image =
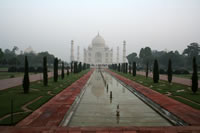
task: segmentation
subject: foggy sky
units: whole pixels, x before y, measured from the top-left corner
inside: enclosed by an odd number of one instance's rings
[[[122,55],[122,43],[125,39],[127,43],[127,55],[133,52],[139,53],[139,50],[143,47],[147,46],[157,50],[177,50],[182,53],[182,52],[190,43],[195,42],[200,43],[200,0],[0,0],[0,47],[4,49],[8,48],[10,49],[17,45],[22,50],[30,46],[37,52],[44,51],[48,51],[58,57],[66,61],[70,61],[70,40],[74,40],[75,48],[75,54],[79,44],[82,56],[84,47],[86,49],[98,32],[103,36],[108,46],[113,49],[115,55],[117,46],[120,46],[120,55]]]

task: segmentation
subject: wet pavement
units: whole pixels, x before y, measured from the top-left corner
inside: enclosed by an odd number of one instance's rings
[[[91,79],[81,100],[68,126],[71,127],[91,126],[98,127],[105,127],[128,126],[171,126],[171,124],[142,101],[127,89],[120,84],[117,80],[107,73],[103,72],[103,74],[108,85],[108,90],[104,83],[101,74],[96,69],[92,75]],[[117,116],[117,105],[119,105],[119,116]],[[109,97],[112,90],[112,98]]]

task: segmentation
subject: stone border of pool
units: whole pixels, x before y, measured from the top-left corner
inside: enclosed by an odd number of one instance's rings
[[[140,84],[133,81],[122,76],[107,69],[104,70],[109,73],[116,78],[121,81],[128,86],[129,86],[137,91],[146,97],[147,97],[155,103],[159,105],[163,108],[165,109],[185,122],[189,125],[198,126],[200,126],[200,111],[192,108],[192,107],[186,105],[168,97],[153,90]]]
[[[71,119],[73,116],[81,100],[81,99],[85,92],[87,87],[88,86],[91,79],[91,76],[90,76],[85,85],[83,86],[85,87],[82,87],[81,91],[76,97],[76,98],[73,103],[69,109],[66,113],[63,119],[59,125],[60,126],[68,126],[69,122],[70,124]]]

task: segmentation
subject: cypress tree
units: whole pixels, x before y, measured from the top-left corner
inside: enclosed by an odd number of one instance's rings
[[[148,78],[148,71],[149,63],[147,61],[146,68],[146,78]]]
[[[71,70],[70,68],[72,74],[73,70],[73,60],[71,63],[71,68],[70,66]]]
[[[136,62],[134,62],[132,63],[133,67],[132,70],[133,68],[133,76],[136,76]]]
[[[159,79],[159,70],[158,61],[156,59],[154,62],[153,75],[153,79],[154,83],[158,83]]]
[[[126,73],[128,73],[128,63],[126,63]]]
[[[81,72],[82,70],[82,63],[80,62],[78,67],[79,71],[77,72]]]
[[[64,79],[64,62],[62,62],[62,66],[61,75],[61,79]]]
[[[73,66],[74,72],[75,73],[77,73],[77,62],[74,62],[74,68]]]
[[[69,74],[69,67],[67,67],[67,77]]]
[[[168,77],[168,82],[171,83],[172,79],[172,66],[171,59],[169,59],[168,64],[168,71],[167,69]]]
[[[47,58],[45,55],[43,58],[43,82],[44,86],[47,86],[48,84],[48,76],[47,63]]]
[[[23,85],[24,93],[29,93],[30,82],[29,79],[29,68],[27,56],[25,56],[25,67],[24,72]]]
[[[118,65],[118,72],[120,72],[120,62]]]
[[[125,73],[124,72],[124,63],[120,64],[122,65],[121,70],[121,72]]]
[[[197,93],[196,92],[198,89],[198,79],[197,68],[196,59],[197,58],[193,57],[193,68],[192,81],[192,89],[193,93]]]
[[[58,59],[56,57],[54,60],[54,82],[57,82],[58,78]]]
[[[131,65],[129,63],[129,74],[131,74]]]

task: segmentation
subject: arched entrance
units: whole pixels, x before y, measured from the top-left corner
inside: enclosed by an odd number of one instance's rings
[[[102,54],[100,52],[96,52],[95,55],[95,63],[97,64],[102,63]]]

